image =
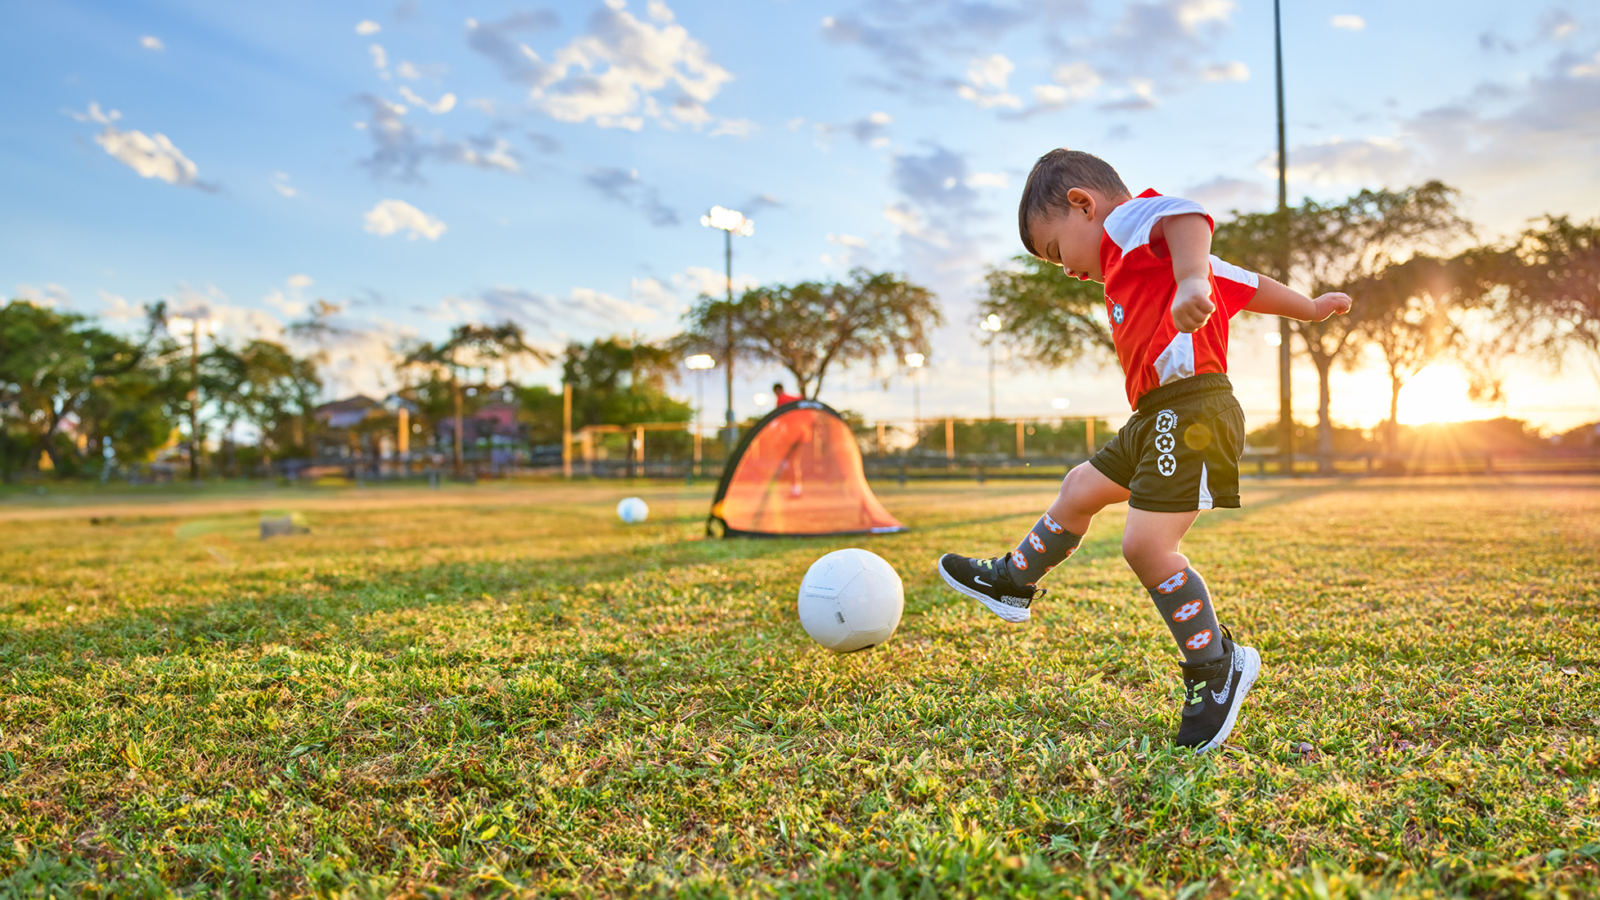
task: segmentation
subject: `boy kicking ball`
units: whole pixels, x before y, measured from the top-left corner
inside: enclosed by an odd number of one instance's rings
[[[1134,414],[1108,445],[1068,474],[1055,501],[1012,552],[989,560],[945,554],[937,565],[943,580],[1010,623],[1027,622],[1040,579],[1075,552],[1094,515],[1111,503],[1130,503],[1121,550],[1179,646],[1186,691],[1176,743],[1203,752],[1223,744],[1234,727],[1240,706],[1260,671],[1260,656],[1254,648],[1233,643],[1231,632],[1219,624],[1206,584],[1178,547],[1201,510],[1239,507],[1238,462],[1245,435],[1244,417],[1226,375],[1229,320],[1242,310],[1315,322],[1348,311],[1352,300],[1342,292],[1313,298],[1209,255],[1213,221],[1197,203],[1147,191],[1133,198],[1112,166],[1091,154],[1060,148],[1041,157],[1028,176],[1019,208],[1020,235],[1028,253],[1062,267],[1067,275],[1103,283],[1112,334]]]

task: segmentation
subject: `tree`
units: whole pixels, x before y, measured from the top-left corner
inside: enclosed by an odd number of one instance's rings
[[[1389,416],[1384,428],[1385,451],[1392,456],[1399,452],[1398,397],[1406,382],[1457,344],[1460,331],[1456,305],[1457,283],[1451,272],[1451,263],[1420,254],[1404,262],[1389,266],[1377,275],[1348,286],[1352,296],[1358,297],[1362,307],[1354,327],[1381,358],[1390,382]]]
[[[1478,287],[1500,324],[1501,340],[1515,343],[1515,349],[1532,350],[1559,368],[1572,350],[1584,354],[1595,377],[1600,380],[1600,217],[1588,222],[1574,222],[1566,216],[1546,216],[1541,222],[1527,229],[1507,247],[1483,251],[1476,256],[1474,270]]]
[[[449,378],[453,403],[453,466],[458,475],[463,469],[464,396],[460,370],[465,366],[483,367],[487,385],[490,363],[504,364],[505,386],[511,386],[511,362],[524,358],[545,364],[553,358],[549,353],[527,343],[521,327],[508,321],[497,325],[464,324],[456,327],[448,338],[436,345],[418,342],[401,348],[402,368],[419,368],[436,372],[442,370]]]
[[[200,385],[222,421],[231,455],[237,453],[232,435],[235,425],[241,421],[251,424],[260,436],[260,448],[263,462],[269,465],[273,456],[300,450],[304,446],[305,424],[311,413],[321,386],[314,360],[297,358],[280,343],[255,338],[236,349],[220,341],[200,359]],[[236,465],[237,459],[229,458],[230,467]]]
[[[92,326],[83,315],[53,311],[19,299],[0,309],[0,469],[8,480],[18,469],[37,464],[42,456],[65,475],[68,462],[82,462],[82,450],[63,438],[63,427],[82,425],[84,415],[96,411],[88,401],[108,384],[139,371],[146,359],[141,346]],[[137,402],[141,397],[135,392],[121,399]]]
[[[586,345],[574,342],[567,346],[563,363],[563,382],[573,388],[573,413],[576,424],[585,425],[689,421],[692,411],[689,405],[671,398],[666,392],[666,381],[675,375],[675,353],[668,347],[610,337],[595,340]]]
[[[1064,368],[1084,361],[1102,365],[1117,358],[1110,329],[1104,320],[1104,291],[1100,285],[1067,277],[1060,267],[1031,256],[1016,256],[1009,267],[991,267],[985,276],[989,294],[979,305],[979,316],[996,315],[1006,324],[999,337],[1022,359],[1045,368]]]
[[[1439,182],[1432,181],[1399,191],[1365,190],[1338,204],[1324,205],[1308,198],[1290,212],[1291,284],[1312,296],[1331,291],[1349,291],[1417,252],[1443,249],[1471,232],[1470,224],[1458,212],[1459,192]],[[1357,295],[1351,315],[1330,317],[1322,322],[1293,322],[1294,329],[1304,344],[1319,375],[1318,440],[1322,469],[1331,469],[1333,427],[1330,415],[1330,377],[1334,364],[1352,365],[1353,352],[1361,343],[1362,298]],[[1281,238],[1281,223],[1276,213],[1243,214],[1217,227],[1212,246],[1217,256],[1260,273],[1275,270],[1274,250]]]
[[[937,299],[929,290],[889,273],[873,273],[857,268],[846,282],[805,282],[756,288],[746,292],[732,305],[703,296],[686,316],[685,331],[675,345],[679,350],[721,353],[785,368],[794,378],[800,394],[815,399],[831,366],[866,363],[876,369],[885,355],[899,361],[908,351],[927,351],[929,332],[944,322]],[[726,326],[729,316],[733,318],[733,347],[727,347]]]

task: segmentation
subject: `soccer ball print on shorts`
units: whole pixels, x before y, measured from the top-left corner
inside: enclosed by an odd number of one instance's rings
[[[1238,460],[1243,448],[1244,417],[1224,375],[1201,375],[1184,381],[1216,380],[1208,388],[1205,383],[1179,391],[1177,384],[1161,387],[1140,399],[1139,410],[1091,460],[1093,465],[1114,482],[1129,489],[1131,507],[1154,512],[1177,512],[1238,507]]]

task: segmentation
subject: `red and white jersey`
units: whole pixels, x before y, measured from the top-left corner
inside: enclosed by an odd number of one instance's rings
[[[1181,333],[1172,321],[1171,308],[1177,287],[1165,238],[1151,233],[1161,218],[1194,213],[1202,215],[1214,230],[1214,222],[1197,203],[1148,190],[1114,208],[1105,221],[1100,251],[1108,316],[1119,361],[1125,373],[1127,395],[1131,406],[1137,411],[1139,398],[1154,388],[1197,374],[1227,372],[1229,322],[1256,294],[1259,276],[1211,255],[1211,294],[1218,308],[1202,328],[1192,333]]]

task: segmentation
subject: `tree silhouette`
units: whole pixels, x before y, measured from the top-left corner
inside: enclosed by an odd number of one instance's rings
[[[809,282],[753,288],[732,304],[703,296],[685,317],[685,332],[674,344],[681,350],[721,353],[782,367],[793,376],[800,394],[816,399],[830,367],[866,363],[876,369],[886,355],[897,361],[910,351],[926,352],[930,332],[944,322],[937,298],[929,290],[890,273],[874,273],[857,268],[846,282]],[[727,347],[726,324],[729,316],[733,318],[733,347]]]

